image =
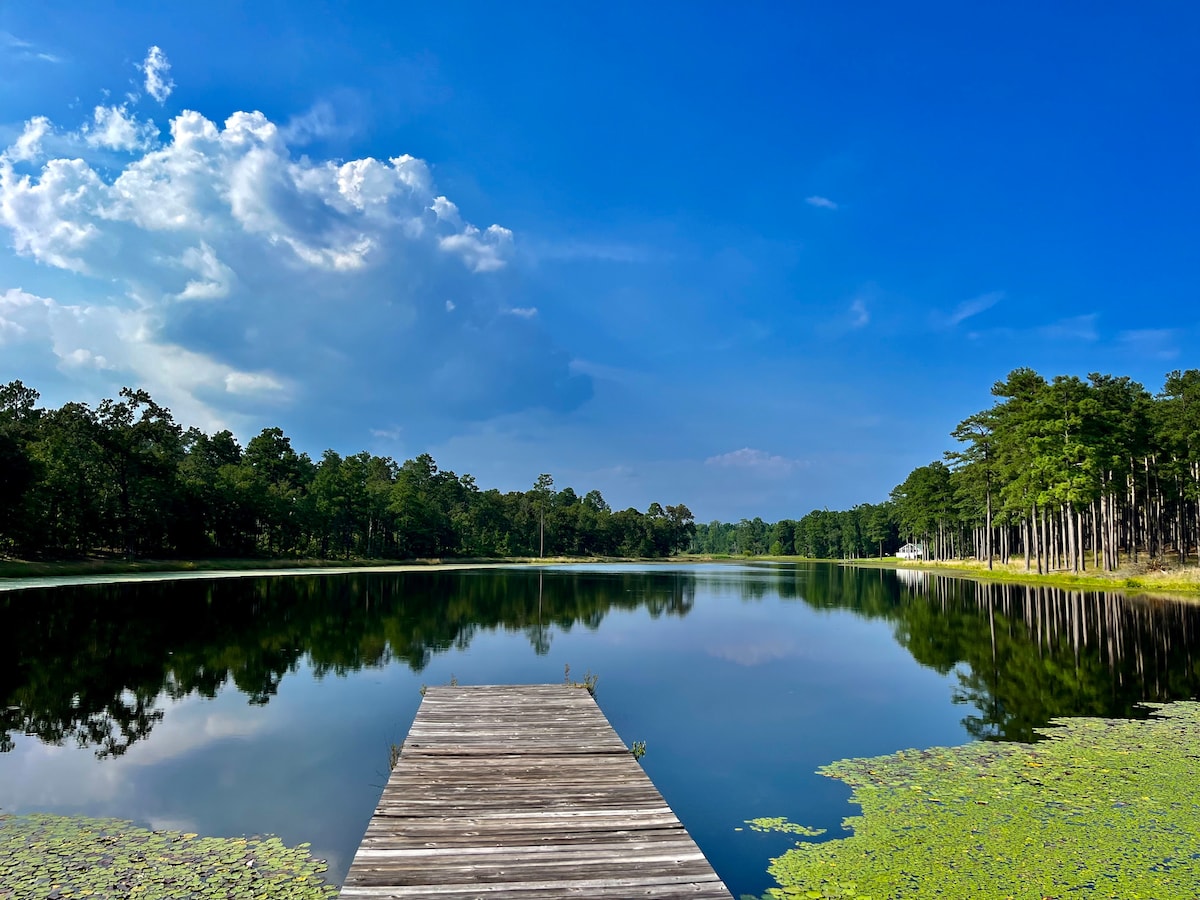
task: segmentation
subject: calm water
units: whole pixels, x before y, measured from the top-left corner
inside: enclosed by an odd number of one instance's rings
[[[955,581],[926,574],[808,565],[610,566],[258,578],[80,586],[0,595],[0,809],[123,817],[145,825],[219,835],[275,833],[291,844],[308,840],[341,881],[385,780],[389,743],[401,741],[420,703],[420,684],[558,682],[567,663],[575,676],[598,672],[597,700],[623,739],[647,741],[646,769],[736,896],[767,888],[766,862],[790,845],[786,837],[735,830],[749,817],[779,815],[838,834],[849,790],[813,770],[836,759],[981,738],[1028,738],[1053,715],[1134,715],[1137,701],[1194,698],[1200,691],[1200,606]]]

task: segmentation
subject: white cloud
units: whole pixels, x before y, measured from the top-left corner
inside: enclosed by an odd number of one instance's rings
[[[17,289],[10,289],[0,295],[0,347],[8,341],[13,341],[30,334],[30,329],[38,327],[46,317],[46,309],[53,302]],[[43,326],[39,331],[45,331]]]
[[[802,461],[771,454],[761,450],[746,447],[741,449],[710,457],[704,461],[706,465],[721,468],[741,469],[769,475],[785,475],[805,465]]]
[[[43,116],[36,116],[26,122],[22,132],[15,143],[4,151],[3,158],[13,162],[31,162],[36,160],[41,156],[43,139],[53,130],[50,120]]]
[[[171,66],[164,52],[157,46],[151,46],[148,51],[146,58],[140,68],[144,75],[144,88],[149,95],[161,104],[168,98],[176,85],[169,75]]]
[[[134,117],[130,115],[126,106],[98,106],[94,109],[93,124],[82,129],[85,141],[90,146],[129,152],[149,148],[158,138],[158,129],[150,122],[140,122]]]
[[[440,246],[445,251],[458,254],[477,272],[493,271],[504,266],[513,241],[513,234],[509,229],[493,224],[483,231],[471,225],[467,225],[461,232],[445,236],[440,239]]]
[[[34,162],[41,158],[43,151],[42,147],[43,139],[54,131],[54,127],[44,115],[36,115],[28,121],[16,141],[0,155],[0,160],[6,160],[10,162]]]
[[[866,306],[865,301],[860,298],[854,300],[850,306],[851,320],[851,327],[855,329],[865,327],[870,321],[870,313]]]
[[[85,129],[57,130],[45,116],[31,119],[18,139],[0,155],[0,226],[14,252],[64,273],[55,298],[34,298],[0,285],[0,341],[21,347],[22,358],[85,383],[90,397],[128,383],[143,386],[189,425],[230,427],[252,411],[303,398],[307,410],[329,402],[326,419],[356,417],[355,428],[383,414],[478,418],[540,406],[572,408],[590,393],[590,377],[568,370],[569,358],[550,343],[532,306],[515,306],[491,274],[509,265],[514,234],[500,225],[477,228],[436,188],[427,162],[407,155],[346,161],[294,156],[281,129],[260,112],[234,112],[221,124],[188,109],[171,118],[161,141],[150,144],[155,125],[136,121],[125,105],[97,107]],[[393,386],[429,377],[431,391],[396,391]],[[132,158],[113,168],[113,149],[129,152]]]
[[[247,395],[254,395],[278,391],[283,389],[283,385],[275,378],[267,374],[242,372],[230,372],[225,374],[223,380],[226,389],[230,394]]]
[[[814,207],[832,210],[837,210],[839,207],[836,202],[828,198],[817,195],[806,198],[805,202]]]
[[[1006,296],[1004,291],[993,291],[960,303],[950,315],[947,320],[949,325],[953,326],[959,324],[965,320],[985,311],[1000,302]]]
[[[217,258],[213,250],[205,241],[201,241],[199,246],[186,248],[180,260],[181,265],[199,275],[198,279],[189,280],[181,292],[175,298],[182,300],[206,300],[223,298],[229,294],[234,275],[232,271]]]
[[[64,367],[84,369],[88,368],[104,370],[113,368],[104,356],[95,354],[84,348],[77,348],[69,353],[65,353],[61,356]]]
[[[14,249],[21,254],[31,256],[54,267],[80,272],[87,270],[82,253],[90,244],[93,248],[98,231],[93,220],[98,217],[97,207],[103,187],[100,177],[81,159],[55,159],[46,163],[38,179],[16,175],[8,158],[14,148],[10,148],[0,160],[0,224],[8,226],[12,233]]]
[[[121,384],[136,383],[172,408],[179,420],[212,430],[231,426],[237,419],[221,411],[221,396],[277,397],[286,394],[286,386],[278,377],[267,371],[244,371],[166,340],[159,335],[153,314],[147,310],[126,310],[101,306],[67,305],[13,288],[0,295],[0,346],[7,335],[44,346],[58,371],[81,378],[93,373],[109,373]]]
[[[433,201],[429,208],[433,211],[439,221],[447,223],[453,227],[461,228],[462,222],[458,207],[444,196],[437,196]]]

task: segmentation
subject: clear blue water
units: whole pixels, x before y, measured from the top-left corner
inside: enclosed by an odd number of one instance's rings
[[[567,663],[574,677],[598,673],[596,699],[624,741],[647,743],[643,766],[736,896],[768,888],[767,861],[791,845],[787,837],[740,830],[751,816],[781,816],[840,835],[849,791],[814,770],[836,759],[997,737],[1027,739],[1052,715],[1135,715],[1137,701],[1195,697],[1200,679],[1200,608],[1192,605],[975,584],[915,574],[814,564],[758,566],[716,564],[564,567],[202,580],[24,590],[0,595],[0,810],[13,813],[46,812],[127,818],[144,825],[218,835],[278,833],[287,843],[310,842],[336,882],[344,875],[386,778],[389,743],[401,741],[419,705],[421,684],[561,682]]]

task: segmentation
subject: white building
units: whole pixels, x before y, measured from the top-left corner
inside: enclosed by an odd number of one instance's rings
[[[906,543],[895,554],[897,558],[909,560],[923,559],[925,555],[924,548],[921,544]]]

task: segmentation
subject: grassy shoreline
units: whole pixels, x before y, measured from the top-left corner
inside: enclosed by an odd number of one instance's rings
[[[1042,574],[1025,571],[1023,562],[1004,564],[997,561],[990,571],[982,560],[927,561],[874,558],[836,561],[843,565],[862,567],[927,570],[953,577],[1075,589],[1112,590],[1126,592],[1181,594],[1195,597],[1200,594],[1200,566],[1172,567],[1163,571],[1150,571],[1141,566],[1127,565],[1113,572],[1090,570],[1080,573],[1058,571]]]

